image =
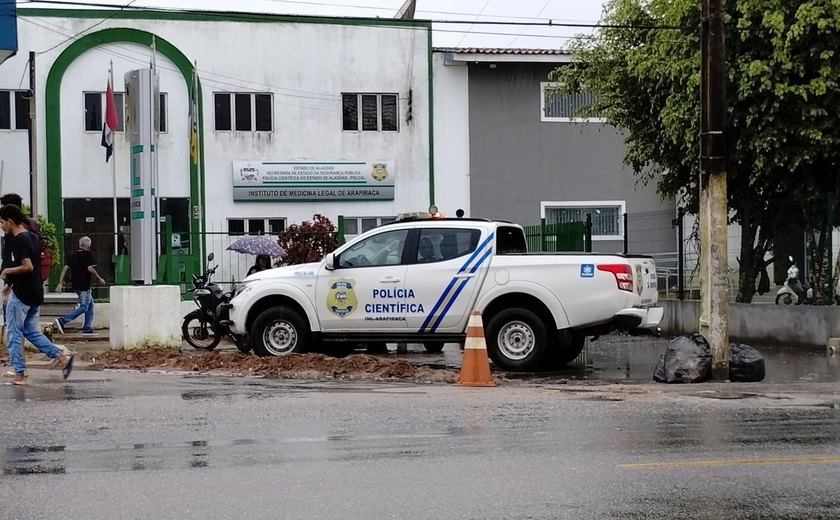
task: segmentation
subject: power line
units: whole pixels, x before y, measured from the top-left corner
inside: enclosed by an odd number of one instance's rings
[[[472,29],[472,28],[474,24],[471,24],[468,29],[467,32],[464,33],[461,38],[456,45],[456,47],[459,47],[460,45]],[[479,17],[480,18],[490,1],[491,0],[486,0],[477,16],[476,15],[476,19],[477,21]]]
[[[683,30],[688,28],[682,26],[666,25],[643,25],[555,22],[553,18],[543,22],[525,22],[507,21],[432,19],[419,20],[415,21],[439,24],[522,26],[546,27],[583,28],[599,29],[603,28],[614,29],[647,30]],[[251,21],[272,21],[278,17],[284,16],[338,18],[359,18],[357,17],[341,17],[318,15],[293,15],[262,13],[251,13],[232,11],[213,11],[189,9],[179,9],[139,6],[135,6],[128,11],[151,11],[171,13],[196,14],[212,17],[229,19],[239,19]],[[38,4],[50,4],[68,6],[74,6],[97,7],[109,9],[114,9],[115,5],[92,2],[77,2],[61,0],[30,0],[25,3]],[[378,18],[370,18],[372,26],[382,27],[382,22],[392,21],[396,27],[404,21]],[[448,31],[450,32],[471,33],[470,29],[465,31]],[[118,10],[124,10],[126,6]]]
[[[539,17],[549,4],[550,4],[551,0],[546,0],[542,7],[538,12],[534,18],[535,19],[540,19],[537,17]],[[510,40],[506,46],[507,47],[509,47],[520,37],[518,36]],[[525,29],[524,30],[523,28],[522,33],[524,33]]]
[[[135,2],[137,0],[130,0],[127,4],[119,9],[112,15],[107,17],[99,22],[85,29],[48,49],[36,53],[36,55],[40,55],[50,51],[63,44],[69,41],[74,39],[88,31],[104,23],[114,17]]]

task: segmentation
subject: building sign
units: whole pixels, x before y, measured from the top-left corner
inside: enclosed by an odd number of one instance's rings
[[[286,201],[291,202],[321,200],[394,200],[394,174],[392,161],[374,161],[368,162],[350,161],[319,162],[315,161],[233,161],[233,201]]]

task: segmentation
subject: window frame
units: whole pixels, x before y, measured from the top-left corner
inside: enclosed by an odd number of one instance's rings
[[[342,92],[341,95],[341,128],[342,132],[351,133],[400,133],[400,113],[399,102],[400,98],[398,93],[390,92]],[[371,129],[364,129],[364,117],[363,100],[365,96],[376,96],[376,117],[377,127],[375,130]],[[383,96],[394,97],[395,117],[395,129],[391,130],[383,130]],[[345,129],[345,124],[344,101],[345,96],[356,96],[356,129]]]
[[[275,119],[273,93],[269,92],[252,92],[230,91],[213,91],[213,132],[249,133],[272,133],[275,129]],[[250,130],[243,130],[237,129],[236,108],[236,96],[248,96],[250,108],[250,121],[249,119]],[[227,96],[228,100],[230,129],[218,129],[216,98],[218,96]],[[270,120],[269,129],[257,129],[257,96],[267,96]]]
[[[117,111],[118,123],[115,133],[125,133],[125,126],[126,122],[125,115],[125,91],[113,91],[116,111]],[[168,105],[168,92],[158,92],[162,101],[159,105],[160,126],[164,128],[157,133],[164,134],[168,133]],[[86,126],[86,120],[84,121],[85,133],[101,133],[105,118],[106,102],[105,96],[107,92],[89,91],[83,91],[83,100],[87,94],[100,94],[100,104],[101,108],[99,129],[93,130],[88,130]]]
[[[582,208],[603,209],[618,209],[618,217],[617,222],[619,231],[617,235],[592,235],[592,241],[612,241],[623,240],[626,232],[624,228],[624,221],[623,216],[626,212],[626,200],[600,200],[598,201],[541,201],[540,215],[542,219],[546,219],[547,210],[552,209],[578,209]]]
[[[17,100],[18,96],[28,100],[29,91],[24,89],[0,89],[0,96],[5,96],[8,103],[8,111],[9,123],[8,128],[0,127],[0,131],[6,131],[10,132],[19,131],[28,131],[30,119],[27,100],[26,116],[25,114],[26,125],[22,127],[17,126],[18,113],[17,108]]]
[[[353,238],[373,229],[376,229],[384,224],[392,222],[396,220],[396,216],[343,216],[344,228],[344,233],[345,239],[349,237]],[[375,226],[365,231],[362,230],[362,221],[372,219],[376,219],[377,223]],[[356,222],[357,233],[347,233],[347,223],[350,219]]]
[[[545,115],[546,101],[546,90],[550,88],[554,88],[562,86],[562,82],[540,82],[540,122],[547,122],[572,123],[607,123],[606,118],[600,117],[588,117],[584,118],[578,117],[550,117]]]
[[[230,217],[225,220],[227,233],[232,236],[239,236],[268,235],[274,236],[281,232],[286,230],[288,225],[288,219],[285,217]],[[260,233],[252,233],[250,229],[250,221],[263,221],[263,231]],[[231,221],[241,221],[244,231],[232,233],[230,230],[230,225]],[[271,222],[280,220],[283,228],[281,231],[271,231]]]

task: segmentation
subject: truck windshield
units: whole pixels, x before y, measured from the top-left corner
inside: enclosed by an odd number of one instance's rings
[[[496,242],[496,255],[527,253],[527,246],[523,230],[517,227],[509,226],[501,226],[497,228],[496,235],[497,235]]]

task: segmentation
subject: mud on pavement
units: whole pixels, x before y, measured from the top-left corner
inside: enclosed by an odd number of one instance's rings
[[[145,350],[93,352],[78,353],[80,360],[101,363],[104,368],[164,371],[190,371],[200,373],[234,375],[250,375],[271,378],[304,379],[387,380],[399,380],[434,383],[455,383],[458,374],[457,370],[414,365],[404,360],[388,360],[365,354],[354,354],[340,359],[320,354],[290,354],[278,357],[262,357],[246,354],[227,352],[205,352],[187,355],[171,349],[147,349]]]

